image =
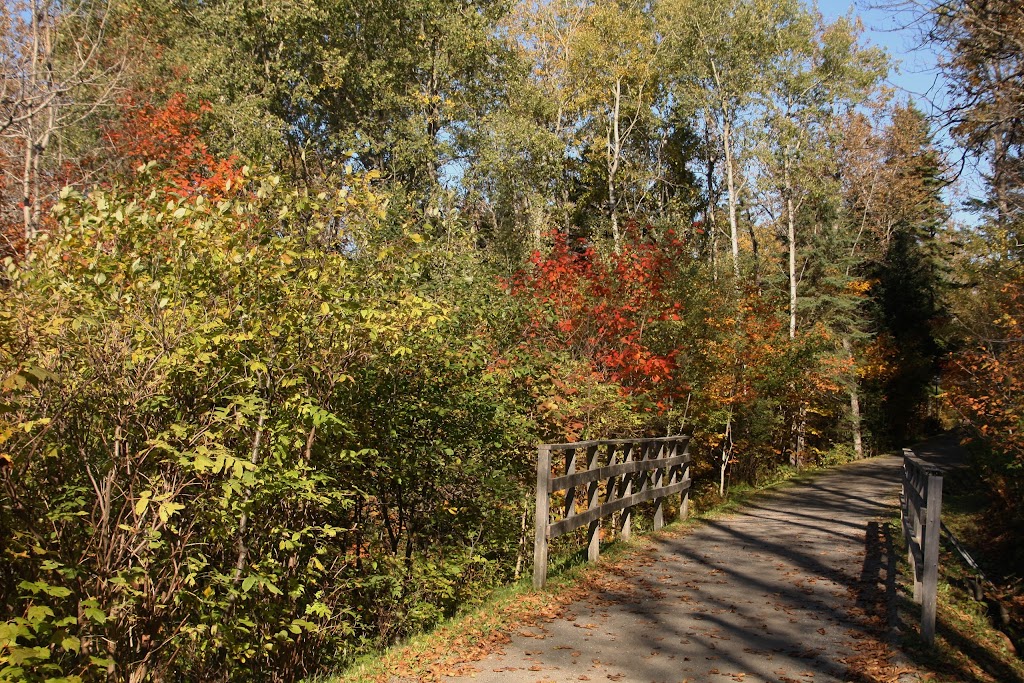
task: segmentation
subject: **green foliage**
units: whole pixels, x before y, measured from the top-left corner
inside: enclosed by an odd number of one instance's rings
[[[936,367],[944,272],[941,160],[918,113],[888,106],[879,84],[888,60],[863,40],[853,17],[830,22],[798,0],[523,1],[147,0],[95,12],[84,4],[69,26],[112,17],[93,60],[105,73],[65,96],[76,118],[60,119],[59,156],[41,149],[30,166],[32,192],[13,181],[1,189],[20,203],[30,193],[40,215],[38,239],[8,239],[0,288],[0,679],[287,680],[308,676],[431,625],[526,570],[535,442],[693,430],[697,489],[763,481],[812,461],[832,463],[863,454],[862,422],[869,451],[917,421]],[[1015,316],[991,324],[1000,297],[994,285],[966,319],[1014,336]],[[122,97],[96,91],[109,77],[127,86]],[[254,175],[241,165],[254,158],[278,175]],[[56,52],[70,58],[82,41],[66,40]],[[964,386],[966,398],[992,397],[983,387]],[[125,60],[123,45],[141,46],[139,59]],[[1000,225],[1010,260],[1014,230]],[[3,159],[21,159],[17,144],[2,148]]]
[[[353,153],[364,168],[375,169],[419,194],[431,193],[444,166],[458,154],[458,137],[474,120],[503,82],[502,45],[492,31],[506,4],[492,0],[467,3],[430,0],[367,3],[361,0],[286,0],[245,6],[225,1],[176,3],[161,39],[167,47],[166,62],[172,69],[187,64],[189,76],[179,81],[189,95],[211,102],[210,137],[221,154],[236,152],[272,162],[305,179],[316,173],[319,159]],[[150,11],[155,14],[163,11],[158,0]]]
[[[3,379],[0,449],[11,454],[0,518],[4,611],[0,672],[5,679],[102,678],[108,668],[121,676],[250,679],[254,672],[289,670],[296,678],[352,654],[364,642],[378,642],[430,623],[507,570],[520,510],[518,446],[526,440],[480,345],[459,336],[460,314],[420,295],[420,236],[413,234],[357,252],[305,226],[328,222],[372,226],[380,213],[355,180],[333,197],[286,191],[275,177],[246,178],[246,189],[220,202],[165,199],[156,192],[121,190],[64,193],[57,209],[60,226],[21,263],[6,260],[7,285],[0,317],[0,375]]]

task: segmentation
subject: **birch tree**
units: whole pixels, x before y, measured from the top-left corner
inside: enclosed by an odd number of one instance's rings
[[[8,189],[7,205],[17,205],[17,218],[8,214],[7,221],[16,220],[21,226],[21,238],[30,242],[38,234],[47,187],[43,180],[47,156],[63,131],[80,124],[99,108],[111,103],[124,66],[124,59],[109,41],[108,20],[112,14],[110,2],[87,0],[20,0],[4,4],[0,12],[0,137],[2,143],[4,184]]]
[[[604,148],[604,164],[607,199],[607,216],[616,251],[620,250],[621,241],[619,177],[623,171],[626,150],[644,120],[649,118],[657,84],[652,62],[656,56],[652,25],[640,3],[631,1],[618,3],[598,3],[591,9],[573,70],[586,86],[584,101],[591,124],[595,129],[595,137]]]
[[[789,338],[795,340],[798,328],[799,260],[798,220],[801,208],[825,168],[832,153],[829,140],[840,133],[836,126],[836,116],[859,105],[874,92],[887,67],[886,55],[877,48],[864,48],[858,45],[859,26],[845,18],[826,26],[818,14],[801,9],[785,23],[784,29],[775,33],[777,60],[773,66],[766,102],[766,124],[769,128],[768,165],[778,186],[785,227],[789,297]]]
[[[779,10],[774,4],[752,0],[665,0],[659,7],[659,30],[665,41],[665,64],[670,74],[673,96],[681,105],[690,107],[704,119],[722,152],[722,171],[724,175],[733,270],[737,278],[740,272],[739,211],[745,179],[743,150],[739,149],[740,129],[756,104],[756,95],[762,88],[765,61],[770,53],[770,37],[775,28]]]
[[[616,249],[621,245],[622,175],[627,164],[627,153],[651,117],[651,109],[658,87],[654,62],[657,51],[652,20],[644,4],[633,0],[605,3],[554,0],[549,2],[523,3],[513,14],[518,46],[524,58],[533,65],[532,71],[540,89],[551,100],[551,129],[563,142],[566,162],[590,155],[601,159],[603,182],[603,209]]]

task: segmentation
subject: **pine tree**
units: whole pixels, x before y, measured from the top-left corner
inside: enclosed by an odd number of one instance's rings
[[[894,365],[874,389],[881,395],[876,417],[876,433],[896,445],[906,442],[926,427],[929,393],[936,381],[943,348],[936,336],[936,326],[943,314],[942,292],[947,278],[946,258],[943,240],[944,228],[949,215],[941,194],[946,182],[943,176],[941,155],[935,147],[925,115],[910,104],[896,110],[884,140],[886,172],[891,176],[890,195],[896,191],[884,229],[875,232],[880,238],[879,260],[869,269],[875,284],[872,289],[872,314],[877,334],[894,349]]]

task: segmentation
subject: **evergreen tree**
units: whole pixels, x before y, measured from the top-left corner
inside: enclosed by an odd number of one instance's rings
[[[881,233],[880,258],[868,269],[876,283],[872,289],[872,314],[877,334],[889,343],[895,352],[895,363],[875,389],[880,399],[874,416],[876,433],[892,445],[907,443],[926,429],[930,394],[937,380],[943,348],[936,336],[936,327],[943,315],[942,293],[947,277],[943,235],[949,212],[940,194],[946,182],[943,176],[941,157],[933,142],[927,120],[921,111],[909,104],[896,110],[884,139],[885,163],[903,192],[900,205],[895,208],[892,224]]]

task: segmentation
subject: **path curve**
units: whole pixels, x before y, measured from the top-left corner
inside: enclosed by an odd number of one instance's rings
[[[866,623],[873,617],[877,627],[895,590],[892,545],[883,521],[891,517],[897,505],[901,457],[883,456],[853,463],[819,475],[808,481],[761,497],[734,514],[702,523],[697,528],[656,541],[653,549],[600,574],[582,599],[568,606],[560,618],[519,630],[501,650],[476,663],[472,680],[482,683],[523,683],[583,681],[614,681],[642,683],[800,681],[819,683],[861,680],[848,674],[849,665],[879,643]],[[447,681],[471,680],[468,675]]]

